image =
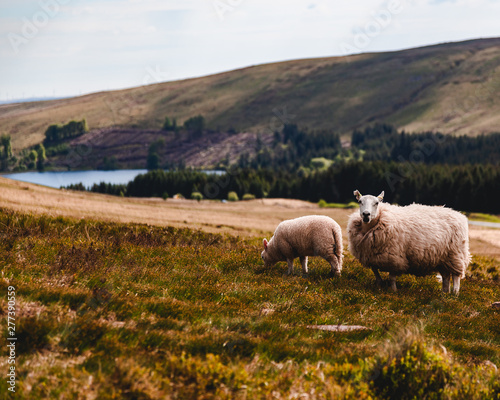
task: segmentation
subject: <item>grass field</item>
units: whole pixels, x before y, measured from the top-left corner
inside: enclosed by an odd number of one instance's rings
[[[459,296],[442,294],[436,277],[403,277],[398,280],[398,293],[374,287],[374,276],[347,253],[341,278],[329,278],[329,265],[321,259],[311,259],[309,276],[284,276],[284,264],[265,270],[260,259],[262,236],[273,230],[277,220],[304,213],[332,213],[343,227],[351,210],[318,208],[308,203],[279,200],[230,204],[125,199],[53,190],[0,179],[0,310],[6,318],[8,287],[16,288],[16,399],[178,399],[409,398],[500,399],[500,377],[494,365],[500,365],[500,312],[490,306],[500,299],[500,270],[497,259],[476,251]],[[363,325],[370,329],[343,333],[313,330],[308,325]],[[7,347],[1,346],[0,370],[7,372]],[[0,380],[0,399],[7,393],[7,381]],[[211,224],[217,216],[228,226]],[[2,336],[8,333],[3,323]]]

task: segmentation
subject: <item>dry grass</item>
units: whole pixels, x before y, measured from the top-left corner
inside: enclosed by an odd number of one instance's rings
[[[173,199],[164,200],[157,198],[123,198],[99,194],[52,189],[32,184],[14,181],[0,177],[0,206],[18,211],[78,218],[92,218],[125,223],[131,222],[163,226],[187,227],[217,233],[227,233],[244,236],[259,236],[273,232],[277,224],[283,220],[307,214],[319,213],[331,216],[345,226],[349,212],[341,209],[320,209],[317,205],[303,201],[284,199],[269,199],[222,203],[218,201],[200,201]]]
[[[320,214],[330,216],[340,224],[345,235],[348,216],[354,211],[349,209],[320,208],[315,204],[299,200],[281,199],[268,199],[223,203],[216,201],[201,201],[169,199],[165,201],[158,198],[124,198],[99,194],[53,189],[37,185],[15,181],[0,177],[0,206],[17,211],[77,218],[90,218],[123,223],[142,223],[161,226],[187,227],[213,233],[225,233],[247,237],[261,237],[272,234],[276,226],[283,220],[309,214]],[[500,259],[500,229],[489,229],[470,225],[471,253]]]

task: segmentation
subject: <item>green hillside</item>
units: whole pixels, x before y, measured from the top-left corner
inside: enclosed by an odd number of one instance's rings
[[[130,128],[158,129],[166,116],[177,118],[179,122],[198,114],[205,116],[209,128],[226,130],[232,127],[238,131],[271,132],[285,122],[293,122],[303,127],[333,129],[342,134],[377,121],[384,121],[411,131],[438,130],[447,133],[476,135],[500,130],[500,102],[498,96],[500,85],[500,38],[444,44],[395,52],[364,54],[352,56],[299,60],[256,66],[200,78],[157,84],[119,91],[104,92],[68,99],[0,106],[0,130],[13,136],[14,149],[18,150],[41,142],[46,128],[51,124],[86,118],[91,129],[115,126]]]

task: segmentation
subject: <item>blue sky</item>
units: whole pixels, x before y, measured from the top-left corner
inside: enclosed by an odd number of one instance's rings
[[[210,74],[256,64],[293,59],[341,55],[363,52],[395,50],[451,41],[500,36],[500,0],[368,0],[346,1],[308,0],[21,0],[0,0],[0,100],[53,96],[68,96],[135,86]]]

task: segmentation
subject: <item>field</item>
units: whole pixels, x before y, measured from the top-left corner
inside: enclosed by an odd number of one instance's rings
[[[375,287],[373,275],[346,252],[342,277],[331,279],[326,261],[311,259],[309,276],[285,276],[283,263],[264,270],[260,257],[262,237],[269,235],[280,220],[300,215],[319,213],[333,216],[344,228],[351,209],[320,209],[311,203],[277,199],[232,203],[123,198],[56,190],[0,179],[0,311],[6,317],[8,287],[16,288],[16,399],[187,399],[358,398],[413,398],[500,399],[500,312],[490,305],[500,300],[499,229],[471,229],[473,259],[459,296],[442,294],[436,276],[399,278],[397,294]],[[346,332],[320,331],[310,325],[365,325],[365,330]],[[6,346],[1,347],[0,368],[6,376],[8,355]],[[7,380],[0,380],[0,398],[7,393]]]

